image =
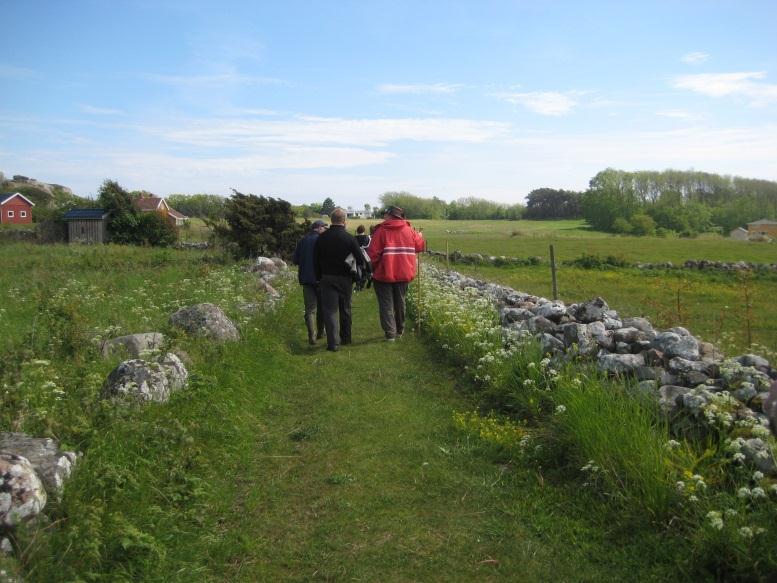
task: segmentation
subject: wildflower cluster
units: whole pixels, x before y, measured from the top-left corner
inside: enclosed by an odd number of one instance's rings
[[[414,314],[420,321],[424,331],[457,360],[465,364],[465,368],[475,380],[485,385],[498,386],[503,383],[510,370],[509,361],[520,348],[520,339],[513,336],[504,336],[495,306],[490,299],[481,295],[473,288],[460,288],[442,278],[439,272],[430,266],[424,266],[423,285],[419,301],[417,287],[411,288],[411,296],[408,303],[412,311],[420,306],[420,314]]]
[[[682,479],[676,482],[676,489],[688,502],[695,503],[699,501],[701,495],[705,493],[707,489],[707,485],[702,475],[692,473],[690,470],[684,470]]]
[[[454,427],[469,434],[475,435],[480,439],[487,442],[508,448],[521,448],[521,444],[525,442],[527,436],[525,428],[521,425],[511,420],[497,417],[492,414],[484,416],[475,411],[469,412],[454,412],[453,417]]]

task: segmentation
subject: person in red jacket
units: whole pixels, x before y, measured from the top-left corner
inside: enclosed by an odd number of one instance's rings
[[[372,276],[380,313],[380,322],[387,341],[392,342],[403,335],[405,322],[405,300],[409,282],[413,280],[416,274],[417,266],[416,254],[424,250],[425,246],[424,240],[420,232],[416,231],[405,218],[404,210],[395,206],[389,206],[383,215],[384,221],[377,226],[367,250],[372,266],[373,272]]]

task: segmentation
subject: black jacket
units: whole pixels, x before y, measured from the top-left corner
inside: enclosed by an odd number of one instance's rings
[[[355,238],[345,230],[344,225],[333,225],[329,229],[320,235],[316,241],[314,255],[314,266],[317,279],[320,280],[322,275],[352,276],[351,271],[345,260],[348,255],[352,254],[360,267],[364,268],[365,264],[361,250]]]

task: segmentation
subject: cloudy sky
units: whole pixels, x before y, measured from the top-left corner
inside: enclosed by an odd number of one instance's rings
[[[691,169],[777,180],[777,1],[605,1],[263,0],[0,0],[4,31],[0,41],[0,171],[71,186],[79,195],[93,195],[105,178],[115,179],[128,189],[144,189],[160,194],[241,192],[277,196],[296,203],[319,202],[329,195],[340,205],[376,204],[381,193],[397,189],[448,200],[471,195],[512,203],[539,186],[583,190],[591,177],[601,169]]]

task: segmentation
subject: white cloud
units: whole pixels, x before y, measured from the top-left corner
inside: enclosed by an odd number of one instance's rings
[[[398,94],[447,94],[454,93],[459,90],[462,86],[458,84],[434,83],[436,84],[383,84],[377,87],[377,91],[381,93]]]
[[[747,99],[751,105],[759,106],[766,105],[773,102],[777,102],[777,85],[756,82],[766,77],[766,71],[754,71],[750,72],[684,75],[676,77],[673,81],[673,87],[680,89],[685,89],[713,97],[737,96]]]
[[[691,65],[699,64],[705,62],[710,58],[709,54],[702,52],[692,52],[686,54],[681,57],[681,61]]]
[[[685,110],[677,109],[670,109],[668,110],[662,110],[655,113],[656,116],[670,118],[674,119],[691,120],[697,120],[701,117],[698,113],[690,112]]]
[[[125,112],[121,110],[112,108],[107,108],[94,106],[87,104],[79,104],[78,109],[84,113],[95,115],[104,115],[108,116],[117,115],[123,115]]]
[[[201,147],[226,147],[276,143],[289,143],[304,146],[332,144],[378,147],[397,141],[438,142],[460,142],[479,143],[505,135],[511,127],[506,123],[457,119],[433,118],[359,119],[311,117],[299,117],[287,120],[201,120],[188,123],[182,127],[147,126],[144,131],[170,141]]]
[[[542,115],[553,116],[561,116],[569,114],[579,103],[577,98],[582,92],[573,91],[564,93],[558,92],[522,92],[500,93],[494,95],[497,97],[515,105],[521,105],[534,112]]]

